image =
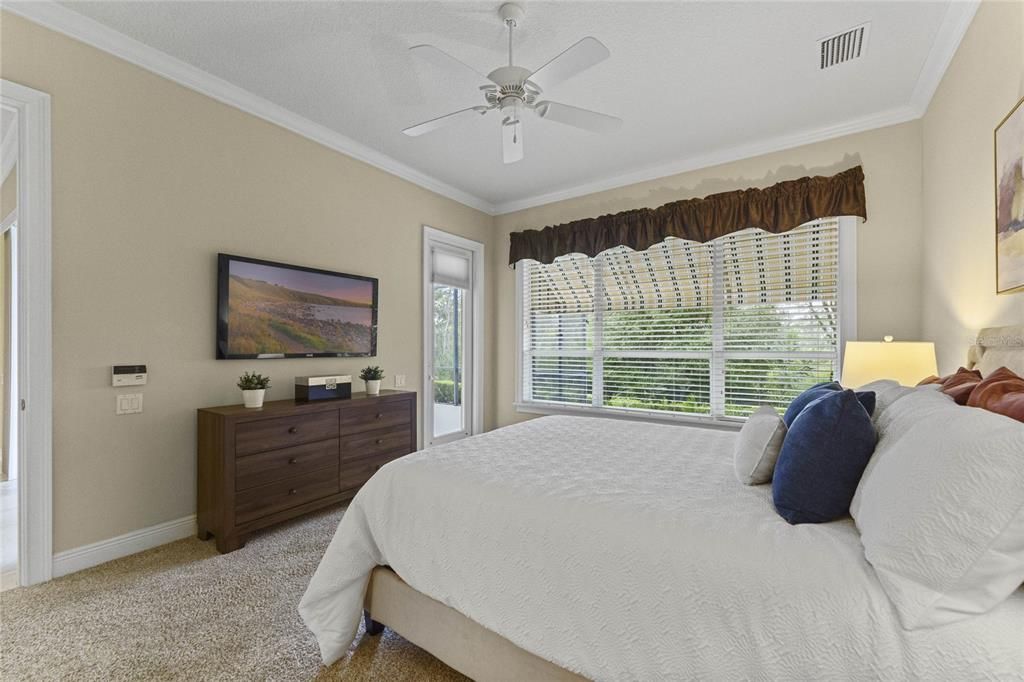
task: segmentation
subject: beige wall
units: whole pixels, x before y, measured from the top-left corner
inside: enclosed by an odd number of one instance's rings
[[[1024,323],[1024,293],[997,295],[995,282],[994,129],[1024,93],[1024,2],[985,2],[979,9],[935,95],[923,121],[923,185],[924,251],[922,325],[925,338],[936,340],[940,371],[949,372],[964,362],[966,349],[981,327]]]
[[[333,360],[215,361],[215,253],[222,251],[380,277],[379,354],[373,363],[383,365],[389,377],[403,372],[417,391],[421,380],[421,224],[428,224],[480,241],[493,251],[492,218],[172,83],[111,56],[5,13],[2,22],[2,76],[52,95],[54,323],[54,550],[60,551],[191,514],[195,509],[195,408],[241,401],[234,381],[243,370],[255,367],[273,378],[269,399],[292,397],[294,375],[339,371],[355,374],[367,359]],[[143,361],[150,368],[143,415],[114,416],[115,390],[110,385],[110,364]],[[487,402],[486,422],[493,425],[494,404]],[[493,336],[487,319],[487,357]]]
[[[534,228],[641,207],[653,207],[672,201],[737,189],[766,186],[808,175],[829,175],[861,163],[864,167],[869,220],[857,227],[859,337],[863,339],[877,339],[888,333],[903,339],[920,338],[921,208],[921,129],[919,121],[899,125],[589,195],[497,217],[499,240],[492,259],[498,290],[497,329],[497,419],[500,426],[526,417],[514,411],[515,375],[514,339],[515,319],[514,272],[506,266],[510,231]]]

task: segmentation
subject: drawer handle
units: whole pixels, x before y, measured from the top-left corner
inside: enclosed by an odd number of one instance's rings
[[[382,419],[383,417],[383,413],[377,413],[375,418],[378,419]]]
[[[378,445],[383,443],[385,441],[382,439],[377,439],[376,442]]]
[[[293,426],[288,429],[288,433],[293,434],[297,433],[297,427],[295,426]]]
[[[294,495],[297,494],[298,490],[293,488],[288,491],[289,496],[290,495]]]
[[[298,459],[294,457],[293,457],[288,460],[288,464],[290,465],[295,464],[297,463]]]

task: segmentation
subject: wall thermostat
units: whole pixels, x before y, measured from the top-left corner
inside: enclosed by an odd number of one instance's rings
[[[143,364],[136,364],[134,365],[116,365],[112,366],[112,385],[116,387],[121,386],[126,386],[143,385],[147,383],[147,367]]]

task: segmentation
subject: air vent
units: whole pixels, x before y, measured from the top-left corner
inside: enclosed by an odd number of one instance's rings
[[[823,70],[841,64],[859,59],[865,54],[869,32],[870,23],[865,23],[838,34],[819,40],[819,69]]]

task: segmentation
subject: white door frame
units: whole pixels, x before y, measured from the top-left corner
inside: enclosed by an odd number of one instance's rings
[[[422,273],[423,293],[423,406],[422,443],[424,448],[434,444],[432,414],[433,389],[431,377],[432,355],[432,343],[433,289],[430,279],[432,265],[431,244],[447,245],[473,252],[473,261],[471,271],[472,294],[471,307],[471,368],[469,431],[471,435],[483,433],[484,302],[485,261],[484,245],[479,242],[424,225],[423,230],[423,269]]]
[[[52,574],[52,354],[51,173],[50,95],[7,80],[0,80],[0,103],[17,111],[18,139],[18,171],[17,308],[18,385],[16,402],[20,407],[18,425],[19,468],[18,497],[18,558],[19,584],[24,586],[49,580]]]

